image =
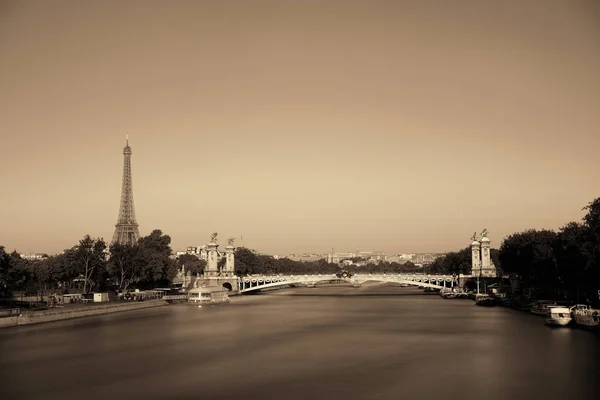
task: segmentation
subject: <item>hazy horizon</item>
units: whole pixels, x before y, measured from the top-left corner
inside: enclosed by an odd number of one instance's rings
[[[171,237],[174,251],[208,243],[211,232],[218,232],[222,247],[228,237],[244,238],[244,246],[269,254],[365,250],[399,253],[447,252],[467,247],[473,232],[488,229],[492,247],[499,247],[504,236],[527,229],[555,229],[584,217],[583,207],[598,196],[600,129],[600,4],[592,1],[354,1],[350,0],[292,1],[0,1],[0,136],[3,145],[0,173],[3,188],[0,205],[0,243],[8,251],[57,253],[76,244],[85,234],[111,241],[119,209],[125,135],[129,134],[136,215],[142,237],[159,228]]]

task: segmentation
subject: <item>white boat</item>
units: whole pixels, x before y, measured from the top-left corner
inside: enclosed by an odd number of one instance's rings
[[[571,312],[570,308],[564,307],[549,307],[549,313],[548,317],[544,320],[546,324],[556,326],[566,326],[572,321]]]
[[[571,308],[571,315],[574,322],[578,325],[591,328],[596,327],[600,325],[600,311],[592,308],[586,305],[576,305]]]
[[[212,304],[225,303],[229,302],[228,292],[226,289],[216,288],[194,288],[188,291],[188,302],[190,303],[202,305],[203,304]]]

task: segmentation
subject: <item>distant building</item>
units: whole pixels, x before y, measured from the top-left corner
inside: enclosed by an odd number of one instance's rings
[[[326,259],[327,255],[323,254],[303,253],[301,254],[288,254],[287,258],[294,261],[305,262],[310,262],[317,261],[321,259]]]
[[[387,257],[384,252],[378,251],[374,251],[376,252],[372,252],[370,256],[368,257],[369,261],[378,262],[387,261]]]
[[[418,253],[420,254],[415,254],[411,261],[416,264],[424,265],[428,265],[432,264],[435,260],[446,255],[443,253]]]
[[[341,262],[346,259],[351,259],[356,257],[356,253],[352,252],[335,252],[337,253],[331,252],[333,253],[328,254],[326,259],[328,263],[333,263],[337,264]]]
[[[20,256],[22,259],[31,260],[41,260],[49,257],[48,256],[48,255],[44,253],[32,253],[28,254],[20,254]]]
[[[191,246],[193,247],[188,247],[186,251],[187,254],[191,254],[195,255],[199,254],[199,247],[197,247]]]
[[[185,254],[194,255],[201,259],[206,260],[207,260],[207,254],[206,245],[201,245],[203,246],[191,246],[187,247],[186,251],[180,251],[176,252],[176,257],[178,257]]]
[[[405,264],[405,263],[410,260],[407,260],[399,255],[396,255],[392,256],[388,256],[385,260],[391,263]]]
[[[364,264],[364,262],[376,263],[386,261],[387,257],[384,252],[378,251],[358,251],[353,252],[332,252],[326,255],[327,262],[339,264],[339,263],[343,262],[348,265],[352,265],[353,264],[358,265]],[[353,263],[345,263],[345,260],[351,260]]]

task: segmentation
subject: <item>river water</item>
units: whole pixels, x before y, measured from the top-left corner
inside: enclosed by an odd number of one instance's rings
[[[541,318],[509,309],[476,307],[471,300],[446,300],[437,295],[423,294],[421,290],[388,285],[369,285],[359,288],[346,286],[288,289],[250,296],[233,297],[231,304],[201,308],[185,304],[72,320],[2,329],[0,333],[0,399],[19,399],[285,399],[600,399],[600,341],[598,335],[578,329],[546,327]]]

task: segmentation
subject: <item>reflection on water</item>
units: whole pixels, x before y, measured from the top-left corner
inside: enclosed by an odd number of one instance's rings
[[[105,399],[109,398],[180,399],[322,399],[396,399],[400,398],[423,399],[450,398],[473,399],[598,399],[597,384],[600,344],[596,335],[582,330],[547,328],[539,317],[501,308],[475,307],[470,300],[446,300],[434,295],[424,295],[417,289],[383,285],[357,288],[346,286],[288,289],[255,296],[234,297],[229,305],[208,307],[181,305],[0,330],[0,382],[4,399]]]

